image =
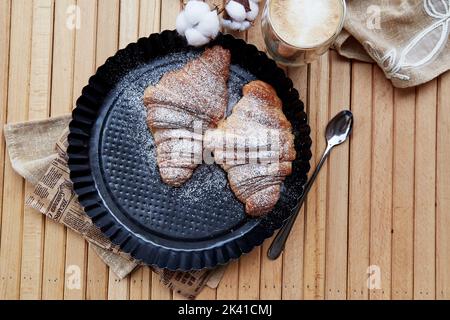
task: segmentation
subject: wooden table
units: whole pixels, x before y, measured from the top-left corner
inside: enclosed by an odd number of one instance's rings
[[[356,116],[353,139],[333,153],[315,185],[282,257],[273,263],[265,257],[268,243],[229,266],[217,290],[205,289],[199,298],[207,299],[450,299],[450,164],[450,73],[446,74],[422,86],[405,90],[394,89],[377,66],[340,58],[335,52],[331,52],[307,68],[287,69],[307,106],[313,139],[313,164],[317,161],[324,147],[323,131],[328,119],[343,108],[349,106]],[[176,16],[183,4],[179,0],[0,0],[0,124],[48,117],[69,113],[88,78],[105,59],[130,42],[154,32],[174,28]],[[4,138],[0,136],[0,219],[0,299],[180,299],[178,295],[160,285],[157,277],[146,268],[140,269],[124,280],[119,280],[101,261],[81,237],[24,206],[24,197],[32,187],[13,171],[5,149]],[[80,266],[82,273],[81,289],[71,289],[67,284],[70,264]],[[240,36],[263,49],[259,26]],[[371,289],[366,285],[371,271]],[[72,17],[80,9],[79,21]]]

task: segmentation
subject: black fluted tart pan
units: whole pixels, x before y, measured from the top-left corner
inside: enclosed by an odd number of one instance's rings
[[[232,63],[228,87],[230,99],[228,114],[240,98],[243,85],[255,79],[260,79],[272,85],[283,102],[283,110],[293,127],[297,157],[293,164],[293,173],[284,181],[280,198],[273,211],[264,217],[255,219],[246,216],[243,204],[239,202],[230,189],[225,172],[218,165],[200,165],[187,183],[177,189],[162,183],[157,166],[154,141],[146,125],[146,114],[142,99],[143,93],[148,85],[157,83],[164,73],[181,67],[189,60],[199,55],[203,49],[192,48],[174,31],[164,31],[130,44],[107,60],[90,79],[77,102],[70,125],[69,144],[68,148],[70,175],[76,194],[85,211],[108,238],[125,252],[149,265],[175,270],[187,271],[214,267],[236,259],[260,245],[278,229],[290,214],[302,192],[310,168],[311,146],[310,132],[304,107],[292,82],[276,64],[254,46],[232,36],[220,34],[209,46],[220,45],[231,51]]]

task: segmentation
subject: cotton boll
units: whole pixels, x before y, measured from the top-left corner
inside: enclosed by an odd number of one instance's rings
[[[251,24],[249,21],[243,21],[241,24],[239,31],[240,29],[240,31],[244,31],[250,28]]]
[[[232,23],[232,21],[230,20],[225,19],[221,19],[221,23],[223,27],[227,28],[231,28],[230,27]]]
[[[205,36],[197,30],[193,28],[191,28],[186,30],[185,35],[188,43],[193,46],[201,46],[207,44],[210,40],[209,38]]]
[[[187,21],[186,16],[184,11],[177,16],[176,23],[176,28],[177,32],[181,35],[184,35],[187,29],[191,27],[190,23]]]
[[[247,12],[246,15],[246,20],[253,21],[255,20],[258,15],[259,11],[259,7],[257,3],[252,1],[249,1],[251,11]]]
[[[199,23],[205,14],[209,13],[210,9],[208,4],[202,1],[195,0],[191,0],[186,4],[185,11],[184,9],[186,19],[191,25],[195,25]]]
[[[258,4],[259,0],[248,0],[248,6],[240,1],[234,0],[229,0],[225,8],[227,13],[226,18],[222,20],[222,24],[225,28],[229,29],[234,30],[244,31],[248,29],[252,26],[251,22],[255,20],[259,13],[259,6]]]
[[[176,23],[176,28],[179,34],[185,36],[189,45],[200,46],[207,44],[212,39],[218,35],[220,28],[220,22],[217,11],[218,10],[210,11],[209,5],[201,1],[191,0],[187,4],[184,10],[177,16]]]
[[[241,28],[241,23],[236,21],[231,21],[231,23],[229,27],[232,30],[239,31]]]
[[[215,10],[208,13],[203,17],[198,25],[197,24],[196,30],[197,30],[203,35],[207,37],[214,38],[218,35],[220,27],[220,23],[218,15],[216,10]]]
[[[246,12],[245,7],[241,4],[235,1],[229,1],[225,8],[228,14],[234,21],[241,22],[245,20],[247,15]]]
[[[239,31],[241,27],[241,23],[232,20],[222,19],[222,26],[230,30]]]
[[[233,30],[239,30],[240,24],[240,23],[235,21],[226,19],[222,19],[222,26],[228,29]]]

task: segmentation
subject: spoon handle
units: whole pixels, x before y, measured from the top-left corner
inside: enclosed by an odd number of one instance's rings
[[[293,210],[294,214],[289,217],[285,223],[282,228],[278,233],[272,243],[267,253],[268,258],[271,260],[276,260],[280,255],[284,248],[286,242],[288,238],[294,224],[299,214],[301,208],[313,184],[316,179],[318,174],[329,155],[331,150],[332,150],[333,146],[327,144],[327,147],[322,156],[322,157],[312,175],[310,179],[305,186],[303,194],[296,205]]]

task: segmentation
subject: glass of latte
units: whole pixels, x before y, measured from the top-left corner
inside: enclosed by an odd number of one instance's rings
[[[345,0],[267,0],[262,17],[262,31],[268,52],[273,59],[282,64],[293,66],[303,65],[311,62],[327,51],[343,28],[346,12],[346,7]]]

